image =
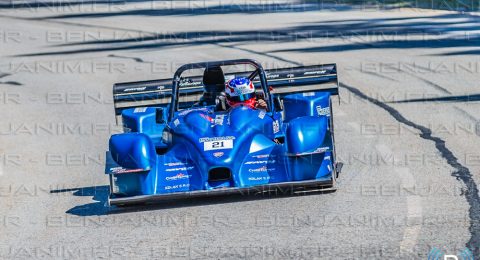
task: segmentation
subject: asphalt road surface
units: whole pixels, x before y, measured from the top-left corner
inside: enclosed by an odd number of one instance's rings
[[[389,9],[340,5],[300,4],[294,1],[282,4],[278,1],[73,1],[67,2],[0,2],[0,258],[5,259],[177,259],[424,259],[428,256],[455,255],[464,260],[471,250],[478,256],[480,244],[480,201],[477,185],[480,181],[480,19],[478,14],[420,9]],[[338,63],[341,99],[333,105],[338,157],[345,165],[339,180],[339,191],[305,196],[239,196],[167,202],[154,207],[121,210],[107,207],[108,181],[103,169],[109,135],[122,131],[115,125],[111,89],[114,82],[169,78],[177,66],[184,63],[237,58],[255,58],[268,68],[327,63]]]

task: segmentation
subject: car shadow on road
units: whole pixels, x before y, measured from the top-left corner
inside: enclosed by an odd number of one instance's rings
[[[193,207],[211,205],[234,203],[256,200],[263,200],[278,199],[292,197],[315,195],[333,193],[333,190],[321,190],[306,192],[295,192],[291,190],[272,191],[264,193],[232,194],[223,196],[215,196],[196,198],[189,198],[160,201],[155,203],[121,207],[109,206],[107,202],[109,194],[109,186],[97,186],[56,190],[51,190],[50,193],[70,192],[74,191],[72,195],[77,196],[91,196],[95,202],[76,206],[66,211],[66,213],[78,216],[94,216],[147,211],[176,208]]]
[[[103,215],[108,214],[109,210],[107,203],[108,196],[109,192],[109,186],[105,185],[103,186],[96,186],[76,188],[66,189],[51,190],[50,193],[56,193],[73,192],[72,195],[75,196],[84,196],[91,197],[95,202],[82,205],[76,206],[66,211],[66,213],[75,215],[80,216],[86,216]]]

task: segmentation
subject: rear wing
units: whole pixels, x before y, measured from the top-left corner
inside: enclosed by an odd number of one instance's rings
[[[276,69],[266,70],[268,85],[274,89],[273,94],[282,96],[287,94],[318,91],[327,91],[334,95],[338,95],[338,81],[336,64],[327,64],[325,65],[320,65],[297,67],[281,69]],[[259,82],[256,78],[254,83],[259,84]]]
[[[296,93],[320,91],[327,91],[334,95],[338,95],[338,81],[336,64],[326,64],[324,65],[305,66],[297,67],[265,70],[267,77],[268,85],[274,89],[272,93],[281,97],[288,94]],[[115,112],[117,118],[117,122],[123,110],[136,107],[159,106],[166,106],[170,104],[172,92],[172,79],[161,79],[159,80],[120,83],[113,84],[113,97]],[[179,107],[190,107],[203,96],[203,89],[202,76],[182,77],[179,87],[179,96],[180,98]],[[228,73],[224,75],[226,79],[242,76],[247,76],[251,73]],[[254,79],[254,83],[256,87],[260,87],[260,81],[257,75]]]

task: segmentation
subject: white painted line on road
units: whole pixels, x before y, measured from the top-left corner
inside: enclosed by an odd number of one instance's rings
[[[407,221],[409,222],[415,219],[420,219],[419,225],[417,221],[413,221],[413,224],[409,225],[405,228],[402,241],[400,245],[400,249],[404,252],[412,252],[414,249],[421,231],[422,208],[422,204],[420,196],[416,195],[409,195],[406,197],[407,201]],[[399,175],[402,181],[402,187],[414,187],[415,183],[413,176],[410,172],[408,168],[401,167],[395,170]]]
[[[400,244],[400,250],[404,253],[413,252],[414,248],[417,243],[419,235],[421,231],[422,205],[420,196],[416,195],[406,195],[407,205],[407,210],[406,219],[409,224],[412,219],[420,219],[420,223],[421,224],[417,225],[418,221],[413,221],[414,224],[407,226],[404,231],[402,240]],[[415,180],[413,176],[408,167],[395,167],[394,171],[400,176],[401,182],[402,187],[415,187]],[[383,144],[376,145],[377,151],[381,153],[382,156],[393,156],[393,152],[388,146]]]

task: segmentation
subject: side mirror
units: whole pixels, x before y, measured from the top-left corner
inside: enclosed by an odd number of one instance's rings
[[[224,92],[220,92],[216,98],[216,110],[225,111],[227,110],[226,94]]]
[[[164,124],[166,123],[164,117],[164,109],[162,108],[156,108],[156,113],[155,117],[157,125],[158,124]]]
[[[283,103],[279,96],[275,95],[273,98],[274,107],[275,111],[277,111],[278,112],[283,111],[284,108]]]

